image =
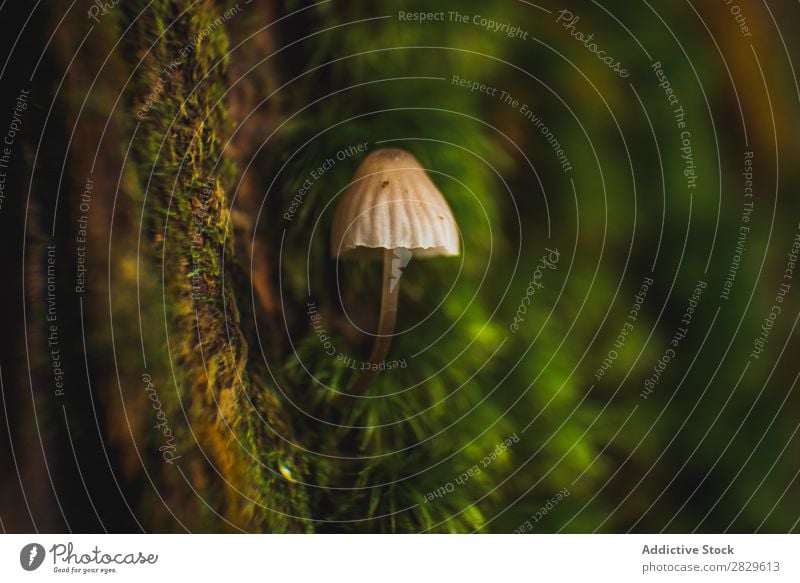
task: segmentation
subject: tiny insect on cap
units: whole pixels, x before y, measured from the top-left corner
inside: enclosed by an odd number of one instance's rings
[[[391,148],[377,150],[368,155],[360,165],[335,210],[331,232],[331,250],[333,257],[345,256],[359,250],[407,248],[415,257],[454,256],[459,254],[460,242],[458,228],[447,202],[417,160],[405,150]]]

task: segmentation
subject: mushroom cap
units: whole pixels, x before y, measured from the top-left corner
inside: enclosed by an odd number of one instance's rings
[[[458,228],[447,202],[414,156],[402,149],[388,148],[374,151],[363,160],[337,206],[334,215],[331,231],[332,256],[337,257],[363,250],[406,248],[416,257],[455,256],[459,254],[460,241]]]

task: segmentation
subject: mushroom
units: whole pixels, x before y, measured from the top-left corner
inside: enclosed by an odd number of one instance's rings
[[[417,160],[409,153],[401,149],[389,148],[374,151],[364,159],[336,207],[331,230],[332,257],[344,259],[360,256],[375,259],[382,258],[383,267],[381,303],[378,327],[368,362],[373,365],[383,362],[388,352],[395,326],[399,291],[399,280],[403,269],[412,257],[457,256],[459,252],[459,232],[453,215],[446,201]],[[352,392],[357,395],[363,392],[377,372],[378,366],[368,366],[356,382]]]

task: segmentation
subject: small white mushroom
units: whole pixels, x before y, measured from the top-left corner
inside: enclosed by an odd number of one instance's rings
[[[379,364],[384,360],[388,352],[396,321],[399,277],[411,257],[455,256],[459,255],[460,239],[456,222],[446,201],[417,160],[405,150],[391,148],[377,150],[368,155],[360,165],[336,208],[331,229],[331,247],[333,257],[342,259],[361,256],[383,259],[383,275],[380,317],[375,339],[368,363]],[[375,375],[374,367],[368,367],[356,383],[352,393],[359,394],[364,390]]]

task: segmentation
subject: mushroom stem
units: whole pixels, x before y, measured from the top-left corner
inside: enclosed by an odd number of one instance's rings
[[[394,280],[394,285],[392,285],[393,273],[393,264],[396,259],[393,249],[383,249],[383,267],[381,303],[379,321],[373,346],[368,359],[368,365],[377,365],[384,361],[388,353],[391,342],[391,338],[395,328],[399,290],[399,277]],[[368,366],[362,373],[353,386],[352,393],[359,395],[363,393],[377,373],[377,367]]]

